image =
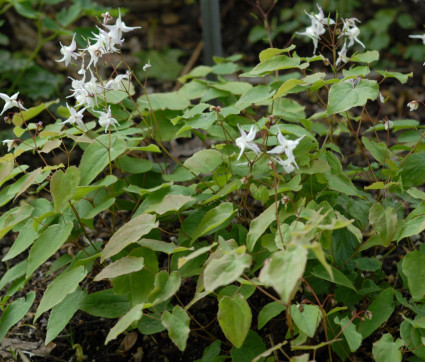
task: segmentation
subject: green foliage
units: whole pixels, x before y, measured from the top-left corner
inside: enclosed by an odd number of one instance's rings
[[[191,332],[200,326],[193,306],[215,305],[204,312],[212,321],[201,329],[217,339],[203,352],[203,360],[257,361],[290,358],[295,361],[308,360],[310,350],[324,359],[352,359],[362,347],[377,360],[400,361],[406,351],[425,359],[423,343],[425,334],[424,307],[424,247],[413,242],[425,229],[424,154],[419,123],[408,119],[382,124],[376,109],[387,79],[407,83],[411,74],[377,70],[372,65],[380,58],[377,51],[358,52],[341,65],[323,63],[324,71],[313,72],[312,62],[324,61],[324,56],[303,57],[295,53],[295,45],[285,49],[270,48],[261,52],[258,65],[242,70],[237,57],[217,60],[215,67],[197,67],[180,79],[183,85],[178,91],[148,94],[141,81],[139,85],[109,92],[104,86],[97,103],[84,113],[84,122],[71,122],[72,108],[58,108],[58,119],[41,130],[32,120],[53,104],[49,102],[14,115],[16,142],[0,160],[0,204],[9,207],[0,218],[0,236],[16,239],[2,261],[9,267],[0,280],[1,297],[0,339],[23,318],[34,304],[34,323],[46,312],[50,313],[45,343],[55,340],[79,309],[95,317],[118,319],[106,337],[105,344],[134,329],[145,335],[165,332],[180,351],[187,349]],[[33,274],[49,261],[53,261],[48,274],[52,278],[39,301],[28,287]],[[58,14],[62,26],[74,21],[84,2],[78,2]],[[107,130],[99,109],[111,105],[111,115],[116,121]],[[202,148],[177,149],[191,139],[198,141]],[[28,156],[41,158],[42,166],[25,165]],[[19,11],[29,17],[37,16],[23,2]],[[381,332],[390,319],[395,332],[392,336]],[[342,135],[348,139],[349,153],[337,140]],[[278,341],[266,337],[279,325]],[[222,330],[222,338],[210,333],[211,325]],[[360,122],[366,114],[373,124],[364,128]],[[237,77],[262,78],[259,85]],[[61,154],[63,163],[56,162],[52,152]],[[231,80],[222,75],[235,72]],[[308,117],[310,107],[318,111]],[[396,275],[395,282],[385,275]]]

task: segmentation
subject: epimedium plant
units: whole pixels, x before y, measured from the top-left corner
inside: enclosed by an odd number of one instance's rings
[[[13,123],[16,139],[5,141],[10,151],[0,159],[0,205],[10,207],[0,218],[1,237],[11,232],[17,237],[2,261],[10,267],[0,280],[1,297],[0,339],[34,307],[34,325],[44,313],[49,312],[45,344],[55,339],[79,309],[94,316],[118,320],[105,339],[107,344],[129,329],[148,335],[165,331],[181,352],[187,348],[191,330],[213,342],[204,350],[204,358],[271,361],[283,357],[304,362],[322,355],[347,359],[361,349],[379,361],[401,361],[403,356],[425,357],[424,290],[425,252],[417,237],[425,228],[425,194],[420,188],[425,180],[423,134],[417,120],[379,120],[382,104],[386,101],[379,91],[389,77],[406,84],[410,75],[376,69],[372,77],[371,65],[380,58],[378,51],[351,52],[350,47],[360,39],[355,19],[333,20],[319,9],[318,14],[309,14],[312,24],[303,35],[310,36],[318,49],[330,55],[299,56],[294,45],[284,49],[270,48],[260,52],[258,64],[249,70],[237,64],[240,57],[216,58],[214,67],[200,66],[178,80],[184,85],[176,92],[146,94],[149,64],[145,65],[146,79],[138,80],[119,53],[126,32],[137,29],[126,26],[120,15],[112,26],[110,14],[79,54],[73,40],[61,50],[66,65],[78,63],[80,79],[72,79],[72,96],[76,105],[58,108],[59,117],[46,127],[35,121],[40,110],[36,107],[25,109],[16,96],[3,95],[5,117]],[[217,306],[208,323],[201,323],[191,311],[207,301]],[[39,270],[52,280],[40,296],[30,288],[31,279]],[[20,161],[27,155],[38,156],[43,165],[34,169]],[[180,154],[178,144],[191,141],[197,148]],[[274,322],[280,326],[266,339],[266,326]],[[216,322],[224,335],[217,337],[208,329]],[[347,154],[340,140],[348,140],[353,154]],[[103,77],[102,63],[112,71],[109,78]],[[251,307],[260,295],[263,302],[258,310]],[[307,115],[305,101],[315,113]],[[414,100],[409,106],[414,110],[420,102]]]

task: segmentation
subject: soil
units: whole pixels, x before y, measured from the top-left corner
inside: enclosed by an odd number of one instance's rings
[[[164,332],[145,337],[135,331],[125,333],[105,346],[104,342],[107,334],[116,321],[93,317],[81,311],[76,313],[68,327],[49,346],[44,346],[47,321],[47,315],[41,317],[36,324],[32,324],[33,310],[16,326],[10,331],[0,347],[0,361],[15,361],[10,350],[20,351],[17,359],[23,361],[124,361],[193,361],[202,357],[204,349],[216,339],[225,340],[216,319],[217,303],[215,298],[205,298],[188,310],[199,324],[192,321],[188,347],[182,354]],[[186,55],[179,60],[187,65],[186,71],[203,62],[200,46],[202,29],[198,2],[167,0],[143,2],[119,1],[120,6],[129,6],[132,11],[124,19],[129,26],[143,25],[139,35],[129,35],[127,52],[145,48],[150,38],[155,49],[172,48],[182,49]],[[249,1],[231,0],[221,4],[222,43],[225,57],[237,53],[243,54],[243,62],[248,65],[256,64],[259,52],[268,46],[262,43],[251,44],[247,41],[249,30],[257,23],[251,13],[257,13]],[[385,95],[390,98],[381,111],[382,116],[386,116],[390,119],[415,118],[417,114],[408,114],[406,104],[409,100],[421,98],[423,94],[423,79],[418,76],[404,86],[397,83],[387,83]],[[285,334],[285,315],[280,315],[259,332],[268,347],[280,342]],[[38,302],[50,280],[46,275],[50,263],[46,263],[21,293],[31,290],[36,291]],[[57,44],[46,44],[39,63],[56,72],[64,72],[60,65],[52,60],[57,58],[59,51]],[[423,13],[424,4],[411,1],[384,1],[384,5],[401,7],[420,24],[422,20],[417,18]],[[9,30],[11,38],[16,40],[12,46],[16,49],[31,45],[30,38],[35,36],[30,22],[26,22],[27,33],[13,34],[16,29]],[[256,322],[258,310],[272,300],[261,293],[255,293],[249,300]],[[354,14],[363,21],[370,20],[383,3],[368,1],[363,12]],[[418,75],[423,66],[400,59],[396,67],[404,72],[412,71]],[[337,141],[346,155],[355,154],[355,144],[347,142],[348,137],[342,136]],[[0,259],[6,254],[14,240],[14,234],[8,234],[0,243]],[[176,297],[187,302],[194,291],[194,283],[188,282]],[[149,86],[157,91],[174,89],[175,83],[154,81]],[[299,54],[311,54],[311,45],[297,40],[297,50]],[[289,44],[291,40],[282,35],[274,39],[279,48]],[[360,350],[355,361],[370,361],[370,355]],[[280,1],[272,14],[285,6],[292,6],[296,1]],[[401,40],[409,35],[411,30],[390,35],[395,39]],[[231,346],[222,341],[222,352],[230,352]],[[25,255],[21,255],[11,261],[10,266],[20,262]],[[397,277],[397,270],[394,265],[387,273]],[[0,262],[0,278],[6,270],[6,265]],[[276,354],[277,360],[287,360],[282,353]],[[116,6],[117,1],[102,1],[108,5]],[[317,360],[327,360],[326,356],[316,355]],[[81,20],[81,26],[87,25],[85,20]],[[317,110],[307,109],[310,114]],[[383,55],[394,58],[389,53]]]

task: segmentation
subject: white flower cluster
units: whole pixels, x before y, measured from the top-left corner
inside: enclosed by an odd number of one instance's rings
[[[294,157],[293,152],[297,146],[304,136],[301,137],[295,140],[289,140],[285,138],[279,129],[279,132],[277,138],[279,143],[280,144],[267,153],[272,154],[278,154],[276,155],[285,154],[287,159],[283,160],[279,157],[275,158],[275,161],[283,167],[286,173],[290,173],[294,171],[298,166]],[[241,150],[237,159],[238,161],[246,148],[248,148],[255,152],[257,155],[261,152],[258,146],[254,141],[256,134],[256,132],[253,125],[248,134],[238,125],[238,127],[242,135],[234,141]]]
[[[296,34],[308,36],[313,40],[314,48],[313,54],[315,54],[317,49],[318,43],[320,36],[326,32],[325,25],[330,25],[335,24],[335,21],[329,18],[325,18],[323,11],[319,5],[317,5],[319,12],[318,14],[310,14],[306,12],[306,14],[310,17],[312,24],[310,27],[308,27],[304,33],[298,33]]]
[[[105,127],[105,133],[112,124],[115,128],[118,123],[116,119],[112,118],[110,107],[102,111],[97,111],[93,109],[98,105],[98,97],[106,92],[110,90],[128,90],[130,79],[130,72],[128,71],[124,74],[120,74],[110,78],[105,84],[97,79],[93,72],[92,67],[96,67],[98,62],[104,54],[120,53],[120,48],[124,41],[122,34],[141,27],[129,27],[122,21],[120,11],[119,16],[114,25],[106,25],[112,17],[107,13],[102,15],[104,19],[103,28],[98,27],[99,33],[92,33],[93,37],[88,39],[87,47],[82,49],[77,54],[76,47],[75,34],[70,45],[65,47],[61,42],[61,54],[64,56],[56,62],[64,62],[66,67],[74,60],[81,59],[81,68],[77,73],[81,75],[81,79],[76,79],[69,77],[72,82],[71,89],[72,93],[69,97],[75,98],[75,108],[84,107],[77,110],[73,107],[67,106],[71,116],[62,123],[76,124],[81,127],[84,126],[83,117],[84,111],[88,108],[99,114],[99,124]],[[88,53],[90,60],[85,66],[85,57]],[[88,72],[91,79],[86,79]]]
[[[360,31],[355,22],[361,22],[356,18],[349,18],[347,19],[343,19],[343,26],[342,31],[339,37],[345,37],[343,47],[338,53],[338,58],[335,63],[337,67],[341,62],[345,63],[348,61],[347,54],[347,49],[354,45],[355,41],[364,47],[364,45],[358,38]],[[325,17],[323,11],[319,5],[317,5],[319,12],[320,13],[314,14],[305,13],[310,17],[312,23],[311,26],[307,27],[306,32],[298,33],[297,34],[309,37],[313,40],[314,48],[313,54],[315,54],[317,49],[320,38],[326,31],[325,25],[328,26],[335,24],[335,21],[329,17]],[[346,44],[348,39],[348,45]]]

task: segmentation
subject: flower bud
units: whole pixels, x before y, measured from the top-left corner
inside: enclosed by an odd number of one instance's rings
[[[418,109],[419,105],[418,101],[410,101],[407,105],[410,109],[410,111],[414,111]]]

